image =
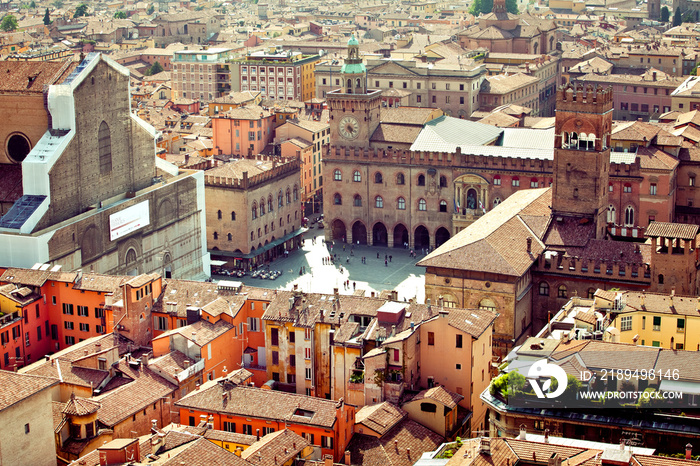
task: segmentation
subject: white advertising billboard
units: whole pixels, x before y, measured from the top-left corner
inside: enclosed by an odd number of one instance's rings
[[[110,227],[110,240],[113,241],[150,224],[149,205],[149,201],[147,200],[138,204],[134,205],[114,214],[110,215],[109,219]]]

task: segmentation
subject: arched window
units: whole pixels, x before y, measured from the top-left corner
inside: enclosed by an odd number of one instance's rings
[[[398,173],[396,179],[397,186],[398,185],[404,185],[405,183],[405,178],[403,173]]]
[[[494,207],[495,207],[501,203],[501,199],[498,197],[496,197],[493,202]]]
[[[419,199],[418,204],[418,210],[421,211],[426,211],[427,209],[427,204],[425,199]]]
[[[260,201],[259,210],[260,216],[263,216],[265,213],[265,203],[264,199],[261,199]]]
[[[253,241],[254,239],[254,232],[251,231],[250,234],[250,240]]]
[[[493,179],[493,184],[496,186],[500,186],[501,184],[501,176],[499,175],[495,175]]]
[[[100,175],[107,175],[111,173],[112,169],[111,139],[111,135],[109,127],[105,121],[102,121],[98,130],[98,149],[99,155]]]
[[[262,235],[262,233],[261,228],[258,228],[257,231],[257,236],[259,239]]]
[[[273,200],[271,194],[268,198],[268,212],[273,212]]]
[[[376,196],[375,199],[375,207],[378,208],[383,208],[383,198],[380,196]]]
[[[281,189],[280,190],[278,194],[278,207],[283,207],[284,203],[283,193]]]
[[[232,241],[232,234],[230,233],[228,233],[227,237],[228,241]]]
[[[623,187],[623,192],[626,193],[631,193],[632,191],[632,187],[630,183],[625,183]]]
[[[530,188],[537,188],[539,187],[539,183],[537,179],[538,178],[531,178]]]
[[[616,220],[616,211],[615,207],[611,204],[608,208],[607,215],[607,222],[610,223],[615,224]]]
[[[380,172],[376,172],[378,173],[375,173],[374,180],[375,184],[379,184],[383,183],[383,177],[381,173]]]
[[[399,197],[397,202],[397,206],[398,210],[405,210],[406,208],[406,202],[404,198],[403,197]]]
[[[356,80],[356,87],[359,88],[361,87],[361,80],[362,79],[358,78]]]
[[[625,210],[625,226],[634,226],[634,221],[635,221],[634,217],[635,213],[634,214],[634,209],[632,206],[628,206]]]
[[[353,181],[356,182],[361,182],[361,175],[360,171],[356,170],[355,170],[353,174]]]
[[[235,211],[232,211],[231,214],[231,220],[234,221],[236,220],[236,215]]]
[[[297,185],[294,185],[293,190],[293,199],[295,202],[299,200],[299,196],[298,189]]]
[[[659,274],[658,277],[658,283],[660,284],[664,284],[664,276],[663,274]]]
[[[447,203],[445,200],[441,200],[440,202],[439,209],[440,212],[447,212]]]
[[[218,210],[217,215],[218,219],[221,220],[222,218],[222,211],[220,210]]]
[[[419,186],[425,186],[425,175],[421,174],[420,173],[418,177],[417,184]]]
[[[289,188],[287,188],[286,193],[286,201],[287,205],[291,203],[291,193]]]
[[[519,181],[519,177],[518,176],[514,176],[512,179],[512,186],[517,187],[521,186],[520,185]]]
[[[213,238],[214,240],[218,240],[218,232],[215,231],[213,234]]]
[[[352,83],[351,79],[348,79],[347,82],[347,87],[350,88],[352,87]]]
[[[334,205],[342,205],[342,198],[340,194],[339,193],[335,193],[333,198],[334,200]]]
[[[334,172],[334,180],[337,181],[342,181],[342,174],[340,170],[339,169],[335,169]]]
[[[597,289],[591,288],[590,287],[587,291],[587,298],[590,299],[594,299],[595,294],[596,290]]]
[[[442,189],[443,188],[447,187],[447,178],[444,176],[440,176],[439,181],[439,185]]]
[[[567,289],[565,285],[560,285],[558,288],[558,297],[561,298],[567,298]]]
[[[362,199],[360,195],[358,194],[356,194],[353,199],[353,205],[357,207],[363,206],[362,205]]]
[[[252,219],[256,219],[257,217],[257,205],[258,204],[254,203],[251,209]]]
[[[265,225],[264,228],[264,234],[267,234],[268,232],[268,225]]]
[[[487,298],[483,298],[479,303],[479,309],[489,310],[490,311],[495,312],[496,310],[496,306],[495,302],[491,299]]]
[[[541,282],[539,285],[539,294],[543,296],[549,296],[549,286],[547,282]]]

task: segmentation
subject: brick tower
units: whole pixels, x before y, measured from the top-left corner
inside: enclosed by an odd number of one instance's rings
[[[608,183],[610,159],[610,140],[613,106],[612,88],[586,87],[568,85],[557,90],[555,131],[554,176],[552,199],[552,212],[555,217],[574,217],[593,221],[596,227],[596,238],[604,238],[606,223],[606,211],[608,203]]]
[[[369,147],[369,140],[379,123],[380,118],[381,90],[367,89],[366,69],[359,54],[359,43],[353,35],[348,42],[348,55],[341,69],[341,88],[328,92],[326,98],[330,113],[331,145],[365,147]]]

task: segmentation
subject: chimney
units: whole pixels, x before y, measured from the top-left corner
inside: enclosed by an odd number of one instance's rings
[[[157,430],[157,421],[156,419],[152,419],[151,421],[152,425],[152,429],[155,430]]]
[[[344,453],[344,464],[347,465],[351,465],[351,452],[346,450]]]
[[[333,466],[333,456],[329,454],[325,454],[327,455],[324,455],[324,466]]]
[[[491,455],[490,444],[490,438],[486,437],[482,437],[480,440],[480,453],[483,455]]]
[[[184,362],[183,360],[184,368],[187,369],[190,367],[190,362],[189,360],[185,360]]]
[[[548,466],[561,466],[562,462],[562,459],[557,452],[552,453],[552,454],[548,460]]]
[[[522,440],[526,440],[526,426],[523,424],[521,424],[519,430],[519,439]]]
[[[527,237],[526,241],[527,247],[526,251],[528,252],[526,253],[531,253],[532,241],[532,237]]]
[[[688,443],[685,447],[685,459],[687,460],[691,460],[692,458],[692,444]]]
[[[260,440],[260,429],[256,429],[256,434],[257,440]]]
[[[95,352],[97,353],[101,352],[101,344],[100,342],[96,342],[95,347]]]
[[[293,310],[292,309],[294,305],[294,299],[295,298],[291,297],[289,299],[289,310]]]
[[[148,366],[148,362],[149,358],[148,359],[148,354],[143,354],[141,357],[141,364],[143,368],[146,368]]]
[[[544,438],[544,443],[549,443],[549,429],[545,429]]]
[[[620,451],[624,451],[625,449],[625,442],[624,438],[621,438],[620,441]]]

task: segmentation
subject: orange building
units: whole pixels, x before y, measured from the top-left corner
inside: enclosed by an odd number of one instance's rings
[[[265,289],[246,288],[246,295],[240,294],[241,288],[233,282],[222,281],[218,283],[177,280],[168,280],[163,288],[162,296],[153,306],[153,317],[155,337],[152,342],[155,359],[172,351],[179,351],[188,356],[193,367],[204,370],[204,378],[210,380],[245,366],[253,375],[252,380],[255,385],[261,386],[268,381],[265,364],[265,337],[261,320],[267,306],[274,295]],[[194,305],[190,297],[198,296],[200,305]]]
[[[356,408],[343,402],[253,387],[237,385],[226,380],[220,379],[205,383],[200,389],[185,396],[174,405],[180,412],[181,423],[193,426],[198,425],[201,419],[213,424],[213,429],[259,436],[263,436],[286,428],[300,435],[310,442],[314,451],[312,457],[318,459],[326,455],[332,455],[335,461],[340,461],[353,434]]]
[[[260,107],[248,106],[231,109],[212,117],[213,140],[215,153],[229,155],[259,154],[272,141],[273,133],[273,115]]]

